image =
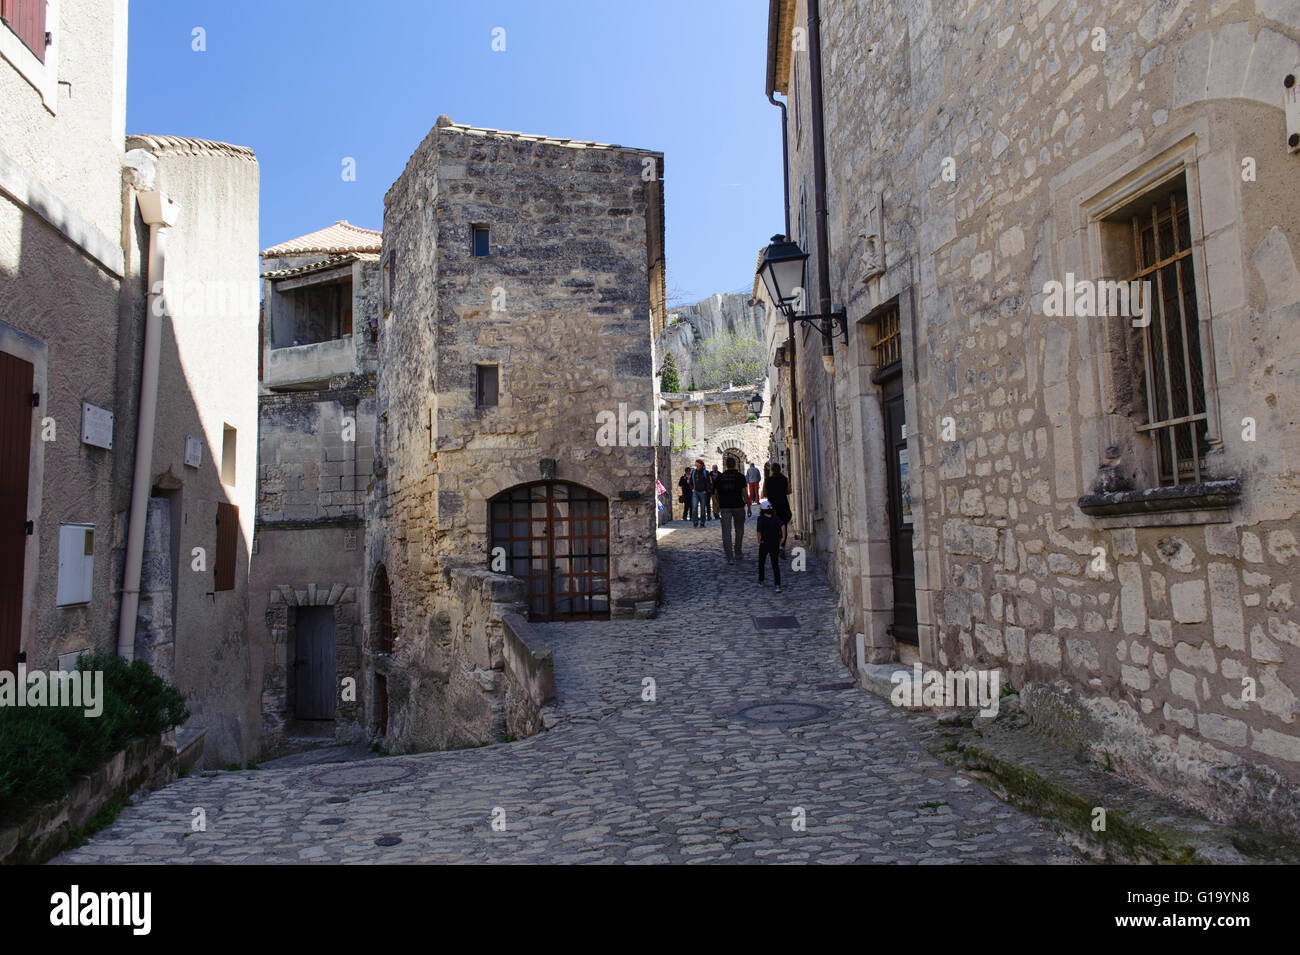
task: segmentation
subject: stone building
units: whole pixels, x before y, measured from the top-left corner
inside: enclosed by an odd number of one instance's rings
[[[834,341],[833,375],[824,368],[817,330],[771,321],[777,452],[790,454],[801,535],[820,552],[840,593],[843,654],[854,667],[913,656],[938,667],[999,668],[1039,720],[1075,725],[1080,746],[1134,780],[1189,801],[1216,818],[1294,832],[1300,828],[1300,613],[1295,606],[1300,535],[1300,449],[1293,424],[1300,412],[1300,270],[1300,157],[1287,143],[1283,85],[1300,60],[1300,7],[1276,2],[1011,2],[974,5],[908,0],[771,0],[766,91],[784,112],[790,233],[809,254],[807,312],[847,311],[847,338]],[[1127,300],[1128,282],[1150,283],[1141,307]]]
[[[664,326],[662,153],[617,146],[468,127],[441,117],[385,198],[377,384],[377,473],[368,504],[366,556],[371,643],[366,654],[373,726],[383,726],[389,747],[401,750],[473,745],[504,734],[502,614],[522,606],[533,619],[600,619],[652,610],[658,595],[655,536],[654,337]],[[466,611],[479,604],[490,609],[486,623]],[[649,428],[628,427],[634,413],[649,422]]]
[[[145,659],[187,694],[192,715],[183,736],[202,739],[208,760],[238,760],[256,744],[247,732],[247,571],[252,528],[255,420],[257,163],[250,149],[202,140],[125,135],[127,8],[126,0],[13,1],[0,31],[0,418],[0,670],[65,668],[90,649]]]
[[[678,495],[676,481],[695,460],[703,459],[707,468],[715,464],[721,468],[727,455],[734,457],[742,473],[751,462],[761,469],[768,460],[771,440],[771,419],[768,411],[769,397],[765,380],[748,385],[705,391],[660,394],[660,431],[665,433],[670,454],[668,466],[663,469],[672,480],[664,480],[675,502]],[[759,414],[755,415],[749,404],[756,393],[765,402]]]
[[[261,393],[259,399],[259,475],[256,552],[250,588],[251,617],[268,623],[254,640],[255,682],[259,687],[262,752],[274,753],[306,740],[345,741],[361,738],[364,732],[361,685],[365,570],[365,494],[375,468],[375,375],[378,326],[380,233],[342,222],[262,250]]]

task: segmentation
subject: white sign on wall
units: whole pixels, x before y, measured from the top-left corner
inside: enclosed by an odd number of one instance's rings
[[[187,435],[185,441],[185,454],[184,461],[185,465],[194,468],[200,468],[202,460],[202,443],[198,438]]]
[[[92,446],[107,449],[112,449],[114,416],[112,412],[95,406],[83,401],[82,406],[82,431],[81,438],[82,442]]]

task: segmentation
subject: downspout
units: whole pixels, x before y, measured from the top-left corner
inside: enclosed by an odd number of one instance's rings
[[[785,235],[788,239],[791,234],[791,214],[789,172],[788,119],[786,104],[775,99],[777,48],[781,0],[769,0],[769,45],[766,84],[766,94],[769,102],[780,109],[781,115],[784,217],[785,223]],[[798,440],[797,367],[794,322],[791,318],[788,322],[787,353],[787,362],[790,374],[790,440]]]
[[[150,226],[147,274],[147,303],[131,503],[129,517],[117,650],[119,656],[131,661],[133,657],[152,466],[152,452],[154,441],[162,327],[166,304],[163,288],[165,265],[167,228],[177,221],[179,206],[158,190],[140,192],[137,197],[142,219]]]
[[[819,294],[819,313],[829,315],[832,309],[829,260],[828,222],[824,128],[819,0],[808,0],[809,59],[815,200],[815,215]],[[833,346],[834,323],[829,318],[823,320],[822,329],[823,343],[822,356],[824,365],[831,376],[831,404],[832,443],[839,457],[838,417]],[[840,497],[840,470],[837,466],[835,487],[837,530],[842,529],[842,511]]]

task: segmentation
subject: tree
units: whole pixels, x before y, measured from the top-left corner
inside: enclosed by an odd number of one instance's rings
[[[739,385],[745,385],[765,377],[767,357],[763,343],[757,339],[743,337],[733,332],[727,332],[706,341],[700,360],[701,388],[708,389],[725,386],[729,382]]]
[[[680,388],[679,376],[675,366],[675,358],[670,350],[664,358],[661,374],[661,391],[671,393],[680,393]]]

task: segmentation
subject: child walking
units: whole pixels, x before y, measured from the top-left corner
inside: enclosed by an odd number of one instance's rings
[[[765,561],[770,555],[776,592],[781,592],[780,572],[778,555],[780,550],[783,525],[774,512],[771,502],[765,499],[760,502],[760,510],[756,529],[759,540],[758,557],[758,580],[761,585],[764,581]]]

